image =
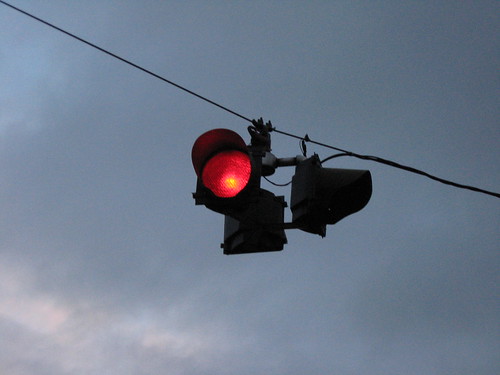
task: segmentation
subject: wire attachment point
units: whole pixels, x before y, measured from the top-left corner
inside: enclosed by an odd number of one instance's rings
[[[300,148],[303,156],[306,157],[307,157],[307,151],[306,140],[304,139],[302,139],[300,143]]]

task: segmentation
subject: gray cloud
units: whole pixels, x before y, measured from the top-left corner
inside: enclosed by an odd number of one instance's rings
[[[7,375],[28,374],[281,374],[363,373],[368,374],[488,374],[496,372],[498,360],[498,210],[495,198],[457,189],[381,165],[347,158],[331,160],[327,167],[371,169],[375,192],[366,209],[329,228],[326,239],[290,230],[284,252],[224,257],[219,246],[223,233],[223,217],[194,204],[190,194],[196,187],[189,154],[196,136],[211,128],[228,127],[247,137],[242,121],[1,6],[0,23],[7,26],[0,37],[0,331],[0,370]],[[280,129],[359,152],[389,158],[453,180],[497,191],[499,184],[496,79],[496,3],[467,4],[275,3],[119,3],[88,2],[75,4],[53,1],[40,5],[24,1],[16,4],[250,117],[264,116]],[[273,151],[280,157],[300,154],[297,142],[273,133]],[[282,169],[272,179],[281,182],[289,180],[294,170]],[[328,157],[328,151],[311,145],[308,150]],[[264,185],[289,199],[289,191]]]

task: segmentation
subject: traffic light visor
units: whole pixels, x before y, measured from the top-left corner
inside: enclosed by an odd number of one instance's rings
[[[252,170],[252,166],[245,142],[237,133],[228,129],[213,129],[203,134],[195,141],[192,151],[192,158],[193,166],[197,174],[204,186],[210,190],[216,196],[222,198],[229,198],[234,197],[246,187],[250,179]]]

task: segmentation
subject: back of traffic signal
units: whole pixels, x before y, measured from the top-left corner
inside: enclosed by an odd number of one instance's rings
[[[324,168],[316,154],[308,158],[301,156],[290,158],[276,158],[271,152],[270,132],[272,128],[270,123],[265,124],[261,119],[248,128],[251,140],[248,146],[241,136],[229,129],[213,129],[199,136],[192,147],[192,161],[197,177],[196,191],[193,195],[196,205],[204,205],[211,210],[224,215],[224,241],[221,246],[225,254],[235,254],[276,251],[282,250],[287,242],[285,229],[297,229],[325,237],[327,225],[334,224],[351,214],[359,211],[366,206],[371,196],[372,190],[371,173],[366,170]],[[284,223],[284,211],[287,205],[283,196],[277,196],[271,192],[261,188],[261,179],[274,173],[278,167],[295,166],[295,173],[292,179],[290,206],[292,214],[292,222]]]

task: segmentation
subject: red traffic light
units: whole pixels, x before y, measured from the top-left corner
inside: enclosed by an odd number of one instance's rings
[[[236,196],[246,187],[250,179],[252,170],[252,166],[245,142],[237,133],[227,129],[213,129],[203,134],[196,140],[192,150],[192,160],[194,168],[203,185],[211,191],[216,196],[222,198],[231,198]]]
[[[251,170],[251,163],[248,155],[240,151],[232,150],[228,151],[223,151],[218,153],[208,160],[203,168],[201,178],[203,185],[209,189],[217,196],[223,198],[228,198],[236,196],[247,185],[250,178]]]

